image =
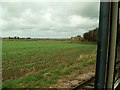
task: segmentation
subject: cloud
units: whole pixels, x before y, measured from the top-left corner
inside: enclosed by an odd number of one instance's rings
[[[98,15],[99,3],[90,3],[72,2],[63,2],[65,3],[59,2],[51,2],[53,3],[45,2],[36,3],[34,2],[4,2],[0,8],[2,8],[2,14],[0,18],[0,23],[2,23],[2,31],[3,31],[2,36],[19,36],[24,37],[28,36],[33,37],[50,37],[59,38],[70,37],[78,34],[81,35],[85,32],[92,29],[96,28],[98,25]]]

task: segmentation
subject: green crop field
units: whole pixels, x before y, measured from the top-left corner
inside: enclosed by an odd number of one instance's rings
[[[13,88],[25,88],[29,87],[31,88],[48,87],[53,84],[55,84],[58,79],[65,76],[70,74],[75,71],[83,69],[84,67],[88,67],[92,65],[95,65],[96,47],[96,44],[87,42],[80,42],[60,41],[35,41],[23,41],[18,40],[14,41],[3,41],[2,44],[2,66],[3,82],[2,84],[3,88],[8,88],[6,87]]]

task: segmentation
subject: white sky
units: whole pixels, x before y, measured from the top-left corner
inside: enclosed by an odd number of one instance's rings
[[[67,38],[78,35],[83,35],[85,32],[95,28],[98,27],[99,8],[99,2],[4,2],[0,3],[0,12],[3,14],[0,14],[0,28],[2,28],[2,36],[5,37],[11,36],[28,37],[50,38]]]

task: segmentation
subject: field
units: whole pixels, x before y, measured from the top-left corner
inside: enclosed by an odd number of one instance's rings
[[[77,71],[79,71],[87,67],[94,66],[95,64],[96,48],[96,44],[88,42],[80,42],[60,41],[54,41],[50,40],[42,41],[23,41],[17,40],[15,41],[3,41],[2,44],[2,60],[3,84],[3,88],[9,87],[10,88],[28,88],[28,87],[32,88],[49,87],[52,85],[56,84],[58,80]],[[80,72],[83,73],[85,72]]]

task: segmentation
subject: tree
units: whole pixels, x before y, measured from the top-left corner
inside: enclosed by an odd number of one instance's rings
[[[91,30],[88,32],[84,33],[83,37],[85,41],[86,40],[96,42],[98,41],[98,28]]]

